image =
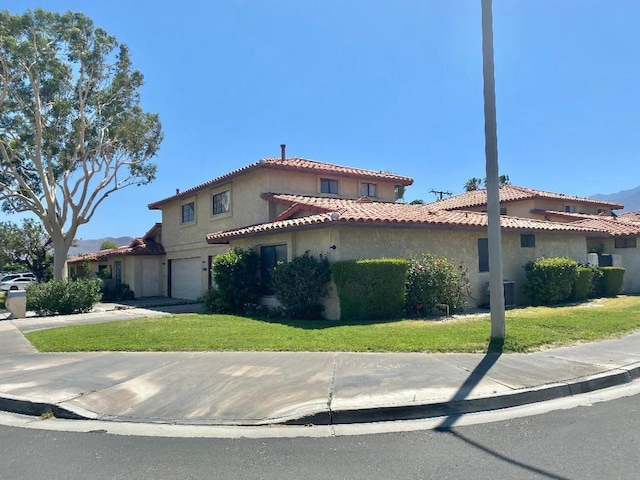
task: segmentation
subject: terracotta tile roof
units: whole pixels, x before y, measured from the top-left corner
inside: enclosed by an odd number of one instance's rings
[[[568,202],[576,202],[609,207],[613,209],[620,209],[625,207],[621,204],[595,199],[568,195],[512,185],[505,185],[500,188],[500,202],[505,203],[536,198],[560,200]],[[486,189],[480,189],[447,198],[428,204],[431,208],[436,208],[454,210],[482,206],[487,204],[487,200]]]
[[[630,221],[626,221],[619,218],[611,217],[602,217],[600,218],[594,218],[579,220],[570,224],[572,225],[576,225],[604,232],[614,237],[625,236],[640,236],[640,223]]]
[[[575,221],[585,219],[595,219],[606,218],[612,219],[617,217],[612,215],[608,215],[600,214],[598,215],[573,212],[575,213],[559,211],[551,210],[534,209],[530,212],[540,215],[564,219],[570,221]]]
[[[314,207],[324,211],[315,214],[298,218],[284,218],[282,214],[276,221],[237,229],[212,233],[207,236],[207,243],[226,243],[232,239],[284,231],[320,228],[329,224],[336,225],[394,227],[411,227],[482,230],[488,226],[488,217],[486,213],[453,211],[434,209],[424,205],[413,205],[377,202],[358,203],[358,201],[339,200],[342,204],[333,209],[327,207],[332,199],[319,199],[315,197],[296,196],[298,201],[296,205],[308,210]],[[601,233],[600,231],[573,223],[561,223],[530,219],[501,216],[502,229],[537,232],[592,233]],[[278,194],[269,194],[271,199],[284,199]],[[309,203],[305,205],[306,197]]]
[[[115,256],[156,255],[164,255],[165,253],[163,246],[152,240],[141,237],[136,237],[129,245],[87,254],[67,259],[67,263],[72,263],[84,261],[84,260],[95,261],[103,260],[109,257]],[[155,227],[151,229],[153,231]]]
[[[628,212],[620,215],[617,217],[621,220],[626,221],[636,222],[640,222],[640,211],[636,211],[634,212]]]
[[[164,199],[149,204],[148,209],[159,209],[162,205],[175,200],[188,197],[202,190],[228,181],[234,178],[260,168],[289,171],[352,177],[371,180],[390,181],[398,185],[407,186],[413,183],[412,178],[384,172],[337,165],[294,157],[292,158],[265,158],[259,161],[228,173]]]

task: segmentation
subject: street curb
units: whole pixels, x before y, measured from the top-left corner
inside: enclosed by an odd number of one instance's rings
[[[615,369],[604,373],[589,376],[566,382],[561,382],[495,396],[427,404],[393,406],[357,409],[339,410],[332,410],[328,414],[316,414],[285,422],[288,425],[304,425],[308,424],[325,425],[350,424],[422,419],[438,417],[450,417],[442,423],[452,422],[457,417],[466,414],[497,410],[515,407],[567,397],[630,383],[640,377],[640,364]]]
[[[4,396],[0,396],[0,411],[38,417],[45,415],[50,414],[57,418],[76,420],[88,420],[93,418],[82,415],[58,405],[44,402],[38,402],[14,397]]]
[[[357,409],[335,410],[326,410],[291,419],[266,419],[262,422],[212,423],[206,424],[212,426],[258,426],[289,425],[293,426],[308,425],[338,425],[424,419],[438,417],[446,417],[438,429],[447,429],[454,424],[455,419],[465,414],[499,410],[563,398],[630,383],[640,378],[640,362],[601,373],[579,378],[571,381],[554,383],[494,396],[426,404],[387,406]],[[75,420],[97,420],[129,423],[133,420],[118,417],[110,417],[87,411],[83,414],[77,409],[70,409],[60,405],[8,396],[0,396],[0,411],[38,417],[51,413],[55,418]],[[146,419],[138,418],[133,423],[177,424],[190,425],[173,419]]]

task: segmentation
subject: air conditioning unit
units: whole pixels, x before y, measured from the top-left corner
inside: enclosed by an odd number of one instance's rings
[[[515,307],[516,303],[515,298],[515,281],[505,280],[503,281],[504,291],[505,307]]]

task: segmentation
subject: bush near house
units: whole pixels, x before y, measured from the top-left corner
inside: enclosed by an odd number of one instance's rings
[[[528,262],[525,266],[527,281],[523,288],[524,292],[527,296],[532,305],[550,305],[559,303],[567,300],[571,298],[573,292],[574,284],[578,276],[578,262],[569,258],[559,257],[554,258],[543,258],[532,262]]]
[[[573,287],[572,300],[580,302],[585,300],[588,298],[591,288],[591,284],[594,273],[594,268],[587,266],[578,266],[576,279]]]
[[[405,306],[408,316],[423,316],[432,312],[443,305],[447,305],[450,312],[458,311],[462,308],[469,293],[470,284],[465,271],[451,263],[444,257],[438,258],[428,253],[418,257],[412,257],[410,261],[406,285],[406,299]]]
[[[90,280],[84,279],[74,281],[62,280],[55,280],[47,282],[39,283],[34,282],[27,287],[27,309],[35,312],[39,315],[49,315],[64,314],[85,313],[91,311],[94,305],[101,300],[101,281],[97,279]]]
[[[599,284],[598,294],[602,297],[614,297],[622,292],[625,269],[621,267],[600,267],[599,269],[602,273],[602,278]]]
[[[409,261],[405,259],[382,259],[344,261],[336,262],[331,265],[331,269],[339,298],[341,313],[341,320],[384,319],[402,318],[404,311],[407,272],[409,267]]]
[[[320,258],[313,257],[308,250],[301,256],[295,258],[291,261],[279,263],[274,269],[271,276],[271,281],[276,297],[283,307],[286,315],[292,318],[305,319],[322,319],[324,308],[321,303],[322,298],[326,297],[328,293],[328,284],[331,279],[331,269],[328,259],[320,254]]]
[[[227,251],[214,257],[213,274],[217,289],[213,289],[207,292],[203,298],[204,305],[211,311],[219,313],[232,313],[243,314],[246,304],[256,304],[260,296],[260,281],[259,277],[260,267],[260,261],[259,254],[253,249],[232,248]]]

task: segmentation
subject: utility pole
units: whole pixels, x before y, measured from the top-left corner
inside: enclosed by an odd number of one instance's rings
[[[430,190],[430,193],[432,193],[439,196],[439,200],[441,200],[443,199],[443,195],[447,195],[451,196],[452,194],[451,192],[447,191]]]
[[[493,36],[492,19],[492,0],[481,0],[482,12],[482,41],[483,63],[485,135],[487,207],[488,217],[488,243],[489,255],[490,287],[491,341],[503,341],[505,337],[505,308],[503,278],[503,268],[500,215],[498,168],[497,130],[495,92]]]

